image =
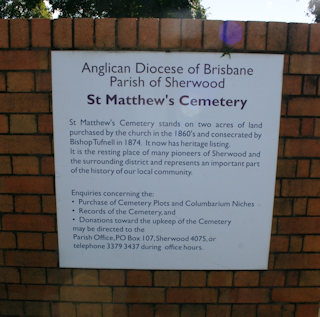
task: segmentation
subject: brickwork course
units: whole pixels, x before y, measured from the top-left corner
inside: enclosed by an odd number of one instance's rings
[[[51,50],[128,50],[221,52],[226,48],[218,33],[223,21],[164,19],[123,19],[0,20],[0,273],[0,316],[91,317],[269,317],[318,317],[320,297],[320,44],[320,24],[292,24],[269,22],[234,22],[227,25],[224,32],[231,32],[235,24],[243,31],[241,39],[231,46],[234,53],[285,54],[280,134],[273,223],[268,271],[190,271],[59,269],[54,178],[51,89]]]

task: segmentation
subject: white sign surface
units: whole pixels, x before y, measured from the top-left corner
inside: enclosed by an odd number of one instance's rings
[[[64,267],[105,268],[163,269],[267,269],[273,204],[281,96],[283,56],[259,54],[231,54],[231,58],[212,53],[112,52],[97,52],[66,51],[52,53],[54,132],[60,266]]]

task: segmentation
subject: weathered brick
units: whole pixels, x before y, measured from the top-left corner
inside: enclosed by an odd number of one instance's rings
[[[51,46],[51,20],[49,19],[32,19],[31,22],[32,35],[31,36],[31,42],[33,47],[41,47],[50,48]]]
[[[259,273],[257,272],[246,271],[242,271],[240,272],[235,272],[234,277],[234,286],[239,287],[249,287],[258,286],[259,282]]]
[[[42,215],[20,214],[7,214],[3,215],[2,224],[3,231],[4,230],[30,231],[38,231],[51,232],[55,230],[55,220],[53,216],[47,215]]]
[[[8,285],[8,291],[9,299],[20,300],[58,300],[58,287],[56,286],[42,285]]]
[[[72,48],[72,19],[66,18],[60,18],[53,21],[53,46],[56,48]]]
[[[15,235],[11,232],[0,232],[0,248],[15,248],[16,246],[16,240]]]
[[[0,51],[0,69],[3,70],[44,70],[48,69],[48,53],[44,51],[13,50],[9,51]]]
[[[231,305],[207,305],[207,317],[218,317],[216,316],[223,317],[230,317],[231,315]]]
[[[319,254],[300,253],[302,254],[279,254],[276,259],[275,266],[276,269],[319,269],[320,267],[320,254]]]
[[[63,301],[86,302],[110,302],[111,300],[111,289],[107,287],[84,287],[76,286],[78,287],[68,286],[62,286],[60,289],[60,300]]]
[[[8,48],[9,46],[8,28],[8,20],[2,19],[0,21],[0,48]]]
[[[320,99],[318,98],[297,97],[295,98],[290,99],[288,106],[288,115],[293,116],[320,116],[320,109],[319,105]]]
[[[4,176],[0,181],[0,193],[12,193],[39,194],[52,194],[54,189],[52,177],[42,176]]]
[[[77,317],[81,317],[96,316],[101,316],[102,310],[102,305],[100,304],[91,304],[79,303],[81,304],[77,305]]]
[[[45,233],[44,236],[44,249],[49,250],[58,250],[58,241],[57,234],[55,233]]]
[[[275,302],[289,302],[287,303],[294,302],[319,302],[320,298],[320,288],[274,288],[272,291],[272,300]]]
[[[125,275],[123,270],[100,270],[99,275],[100,273],[99,281],[100,285],[113,286],[123,286],[125,282]]]
[[[197,287],[206,286],[206,272],[202,271],[196,272],[198,271],[183,271],[181,274],[181,286],[186,287]]]
[[[147,18],[149,19],[140,18],[139,21],[139,47],[142,48],[158,48],[159,44],[159,19],[153,19]]]
[[[267,287],[284,286],[285,280],[285,275],[283,271],[263,271],[261,274],[261,280],[260,282],[262,287]]]
[[[154,315],[154,310],[152,305],[148,304],[139,304],[137,305],[130,305],[129,308],[129,317],[140,317],[138,316],[153,317]]]
[[[281,177],[279,178],[286,177],[294,177],[296,172],[296,168],[297,164],[296,165],[296,160],[291,160],[279,159],[277,163],[277,177]]]
[[[50,304],[46,302],[26,302],[25,305],[26,316],[31,317],[37,316],[38,317],[45,317],[50,316]]]
[[[320,135],[320,119],[315,119],[315,122],[314,135],[315,136],[319,137]]]
[[[69,303],[63,303],[59,302],[61,303],[52,303],[51,306],[52,317],[76,317],[76,311],[75,304]]]
[[[11,115],[10,118],[10,132],[13,134],[17,133],[20,134],[35,133],[37,130],[36,119],[35,115],[24,114],[21,114],[17,115]]]
[[[0,302],[0,315],[3,316],[23,316],[24,312],[24,305],[23,301],[11,301],[3,300],[1,301]]]
[[[10,22],[10,47],[13,48],[28,48],[29,46],[29,23],[27,19],[11,19]]]
[[[290,56],[290,63],[289,70],[291,74],[306,74],[304,75],[312,74],[316,75],[319,74],[320,70],[320,55],[296,54],[294,54]]]
[[[41,164],[40,162],[41,168],[41,174],[44,175],[54,175],[55,171],[54,166],[54,161],[53,157],[42,157],[41,160]]]
[[[53,134],[53,121],[52,114],[40,114],[38,117],[38,125],[39,133]]]
[[[5,115],[1,115],[0,113],[0,133],[8,133],[9,129],[8,121],[8,117]]]
[[[205,307],[204,305],[200,305],[196,304],[198,305],[182,305],[181,313],[181,317],[195,317],[193,316],[201,317],[205,317],[206,312],[205,311]]]
[[[103,317],[125,317],[129,316],[127,314],[128,309],[127,305],[123,304],[103,304]]]
[[[292,287],[294,286],[298,286],[299,278],[299,272],[297,271],[287,271],[286,274],[286,281],[285,285],[288,286]]]
[[[300,122],[300,120],[295,118],[281,118],[280,125],[280,136],[299,136]]]
[[[217,296],[218,294],[216,289],[210,288],[169,288],[167,291],[167,302],[170,303],[213,303],[217,302]]]
[[[310,161],[308,160],[298,160],[297,175],[297,177],[308,177],[310,169]]]
[[[281,52],[285,51],[286,47],[287,39],[287,24],[283,23],[275,22],[270,22],[268,25],[268,33],[267,46],[267,50],[274,51],[279,51]]]
[[[74,285],[81,285],[85,286],[94,285],[98,285],[98,271],[96,270],[76,269],[74,270],[73,271],[73,279]]]
[[[248,22],[247,46],[247,49],[252,50],[256,50],[260,51],[265,49],[266,43],[266,23],[264,22]]]
[[[274,215],[283,215],[281,216],[287,215],[291,215],[292,213],[293,200],[288,198],[276,198],[274,201]]]
[[[96,41],[95,43],[97,48],[115,48],[115,21],[117,21],[113,18],[109,18],[107,19],[96,19],[95,22],[95,29]]]
[[[232,272],[226,272],[220,271],[222,272],[212,271],[214,272],[209,272],[208,279],[208,286],[212,287],[223,286],[232,286],[233,274]]]
[[[295,52],[304,52],[307,50],[308,38],[308,24],[295,23],[291,23],[290,22],[289,27],[288,49]]]
[[[201,44],[202,34],[202,20],[200,19],[182,19],[182,43],[181,41],[182,48],[187,49],[201,49],[202,43]]]
[[[318,198],[313,198],[309,199],[308,211],[308,215],[312,215],[312,216],[316,215],[320,215],[320,199]]]
[[[51,73],[47,72],[36,72],[36,91],[39,92],[51,92],[52,88],[51,77]]]
[[[3,93],[5,94],[0,94],[1,111],[10,113],[13,112],[25,113],[38,112],[49,112],[49,99],[47,94],[35,94],[29,93],[9,94]]]
[[[44,268],[21,268],[21,283],[26,284],[46,284],[46,273]]]
[[[320,52],[320,44],[319,40],[320,34],[320,25],[316,23],[310,25],[310,42],[309,46],[310,52]]]
[[[127,285],[130,286],[151,286],[152,284],[152,275],[150,271],[141,270],[135,271],[137,270],[131,270],[127,272]]]
[[[94,44],[93,39],[94,24],[94,20],[91,18],[77,18],[75,19],[74,20],[74,47],[83,49],[86,48],[92,48]]]
[[[6,78],[5,73],[0,73],[0,92],[3,92],[7,90],[6,83]]]
[[[282,317],[282,309],[281,305],[273,305],[267,304],[269,305],[259,305],[258,308],[258,312],[257,316],[262,317]]]
[[[11,174],[12,170],[11,167],[11,161],[9,156],[0,156],[0,174]]]
[[[312,160],[311,169],[311,177],[320,177],[320,160]]]
[[[18,246],[19,249],[26,249],[41,250],[43,247],[42,233],[35,233],[32,232],[28,233],[19,233],[17,234]]]
[[[30,92],[34,90],[34,74],[31,72],[8,72],[7,75],[7,90],[10,92]]]
[[[220,35],[219,29],[222,24],[223,26],[223,22],[221,21],[206,20],[205,19],[204,24],[203,49],[212,49],[221,50],[223,46],[223,42],[219,35]]]
[[[48,283],[51,284],[65,285],[69,285],[73,283],[72,277],[72,273],[71,269],[48,269],[47,271],[48,279]]]
[[[160,20],[160,38],[161,48],[179,48],[180,46],[180,35],[181,37],[180,25],[181,21],[178,19],[171,19],[165,18]]]
[[[221,288],[220,291],[219,302],[222,303],[266,303],[270,301],[269,296],[269,289],[263,288]]]
[[[16,174],[39,174],[39,164],[38,159],[37,157],[29,156],[16,156],[12,158],[13,164],[13,173]]]
[[[42,204],[43,212],[46,213],[56,213],[56,200],[55,196],[43,196],[42,199]]]
[[[306,95],[316,95],[316,92],[318,84],[317,76],[306,76],[304,77],[303,94]]]
[[[297,305],[295,317],[304,317],[308,316],[312,317],[313,316],[317,316],[319,312],[319,305],[318,303],[316,304],[299,304]]]
[[[0,212],[12,212],[13,210],[13,201],[12,196],[6,195],[0,195]]]
[[[137,45],[137,31],[136,26],[137,20],[134,18],[122,18],[118,20],[118,43],[117,43],[120,48],[135,48]]]
[[[288,139],[286,140],[285,151],[285,155],[289,157],[320,157],[320,140],[318,139]]]
[[[289,252],[301,252],[302,250],[302,248],[303,238],[298,236],[291,236],[290,239],[290,243]]]
[[[0,283],[19,283],[20,281],[20,275],[18,269],[14,268],[12,268],[0,267]],[[1,312],[1,307],[0,310]]]
[[[254,305],[233,305],[232,308],[232,317],[244,317],[242,316],[251,317],[255,317],[256,315],[256,306]]]
[[[285,75],[283,76],[283,80],[282,91],[283,95],[300,95],[301,93],[302,80],[302,76],[298,75]]]
[[[51,154],[51,142],[49,136],[35,136],[37,135],[32,136],[24,135],[26,136],[16,135],[17,136],[11,135],[2,135],[0,138],[0,153],[3,154]]]
[[[304,118],[302,119],[301,130],[301,136],[313,136],[314,132],[314,119],[312,118]]]
[[[155,286],[178,286],[179,284],[179,272],[175,271],[156,271],[154,274],[154,282]]]
[[[177,305],[156,305],[155,313],[155,317],[179,317],[179,306]]]
[[[305,236],[304,241],[304,243],[303,250],[307,252],[319,252],[320,250],[320,236],[311,235],[309,236]]]
[[[132,287],[128,288],[120,287],[118,288],[114,288],[113,293],[113,298],[115,303],[163,303],[165,300],[165,288],[159,288],[153,287],[155,288],[143,287]]]
[[[40,211],[40,198],[37,196],[17,195],[15,197],[15,211],[17,212],[30,213],[39,213]]]
[[[318,179],[295,179],[291,180],[283,180],[282,183],[282,195],[285,196],[293,196],[297,197],[306,196],[319,196],[320,194],[320,180]]]
[[[294,199],[294,203],[293,214],[296,215],[306,215],[307,207],[307,199],[303,198],[296,198]]]

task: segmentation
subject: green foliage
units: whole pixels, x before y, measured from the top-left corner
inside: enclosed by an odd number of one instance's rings
[[[311,14],[315,16],[315,22],[318,23],[320,22],[320,0],[309,0],[309,2],[308,9]]]
[[[51,13],[42,0],[34,0],[22,1],[14,0],[8,1],[0,0],[0,18],[50,18],[52,17]]]
[[[201,5],[199,0],[49,0],[53,10],[60,10],[60,17],[114,17],[118,18],[123,17],[154,17],[161,18],[165,17],[180,18],[205,18],[205,10]]]

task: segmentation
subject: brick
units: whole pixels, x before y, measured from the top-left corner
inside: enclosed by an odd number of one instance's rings
[[[21,114],[17,115],[11,115],[10,118],[10,131],[12,134],[16,133],[20,134],[35,133],[37,130],[36,122],[36,118],[35,115]]]
[[[36,82],[36,91],[39,92],[51,92],[52,90],[51,73],[47,72],[38,72],[35,74]]]
[[[9,46],[8,28],[8,20],[2,19],[0,21],[0,48],[8,48]]]
[[[285,217],[287,218],[279,218],[278,221],[278,233],[283,234],[305,234],[320,233],[320,217],[293,217],[289,218]]]
[[[20,281],[20,275],[18,269],[14,268],[12,268],[0,267],[0,283],[19,283]],[[0,310],[1,312],[1,307]]]
[[[320,199],[317,198],[313,199],[314,198],[310,199],[309,198],[308,215],[312,215],[312,216],[316,215],[320,215]]]
[[[50,316],[50,305],[49,303],[41,302],[26,302],[25,305],[26,315],[24,316],[33,317],[35,316],[40,317],[45,317]]]
[[[8,133],[9,129],[8,121],[8,117],[5,115],[1,115],[0,113],[0,133]]]
[[[287,141],[286,139],[285,154],[286,156],[299,157],[320,157],[320,140],[316,139],[288,139]]]
[[[40,198],[37,196],[31,196],[21,195],[23,196],[16,195],[15,198],[15,210],[16,212],[31,213],[40,213]]]
[[[76,317],[76,312],[75,305],[71,303],[63,303],[59,302],[61,303],[52,303],[51,306],[52,317]]]
[[[0,174],[11,174],[12,170],[11,167],[11,161],[9,156],[0,156]]]
[[[7,293],[7,289],[6,289],[5,285],[0,285],[0,299],[7,299],[8,297]]]
[[[232,317],[244,317],[242,316],[251,317],[255,317],[256,315],[256,309],[255,305],[233,305],[232,313]]]
[[[315,127],[314,136],[320,136],[320,119],[315,119]]]
[[[296,180],[283,180],[282,185],[282,195],[285,196],[293,196],[297,197],[310,196],[319,196],[320,192],[320,180],[318,179],[301,179]]]
[[[85,286],[94,285],[98,285],[98,271],[96,270],[76,269],[74,269],[73,272],[73,279],[74,285],[81,285]]]
[[[165,300],[165,289],[163,288],[135,287],[126,288],[122,287],[114,288],[113,293],[113,301],[116,303],[163,303]]]
[[[319,103],[320,99],[318,98],[313,98],[298,97],[294,98],[289,101],[288,110],[288,115],[293,116],[320,116],[320,110]]]
[[[117,21],[113,18],[109,18],[107,19],[95,19],[95,23],[96,47],[101,48],[115,48],[115,21]]]
[[[10,92],[30,92],[34,90],[34,74],[30,72],[8,72],[7,75],[7,90]]]
[[[285,285],[288,286],[298,286],[299,278],[299,272],[297,271],[287,271],[286,273],[287,277],[286,275],[286,281]]]
[[[27,249],[40,250],[44,247],[43,246],[42,234],[38,233],[19,233],[17,234],[18,248],[21,249]]]
[[[77,307],[77,317],[100,316],[101,316],[102,310],[102,308],[100,304],[84,304],[80,303]]]
[[[29,156],[17,156],[12,158],[13,162],[13,173],[16,174],[39,174],[39,164],[38,159],[37,157]]]
[[[273,218],[272,221],[271,234],[276,234],[277,232],[277,218]]]
[[[319,304],[298,304],[296,309],[296,313],[295,317],[304,317],[308,316],[312,317],[313,316],[317,316],[319,311]]]
[[[24,307],[23,309],[24,304],[21,300],[21,302],[17,301],[2,301],[4,300],[0,301],[0,315],[3,316],[23,316],[24,312]]]
[[[310,52],[320,52],[320,43],[318,39],[319,39],[320,35],[320,28],[319,24],[311,24],[310,27],[310,41],[309,48]]]
[[[204,272],[198,271],[200,272],[194,271],[183,271],[181,274],[181,286],[188,287],[197,287],[206,286],[206,272]]]
[[[232,286],[233,274],[232,272],[222,272],[224,271],[219,272],[213,271],[215,272],[209,272],[208,279],[208,286],[212,287],[223,286]]]
[[[230,317],[231,315],[231,306],[229,305],[207,305],[207,317],[218,317],[216,316],[223,317]]]
[[[264,22],[248,22],[247,43],[247,49],[252,50],[258,51],[265,50],[266,44],[266,23]]]
[[[72,48],[72,19],[66,18],[60,18],[53,21],[53,46],[56,48]]]
[[[15,51],[0,51],[0,69],[3,70],[44,70],[48,69],[48,53],[44,51],[29,51],[19,50]]]
[[[179,48],[180,46],[180,35],[181,37],[180,26],[181,20],[179,19],[173,19],[165,18],[160,20],[160,38],[161,48]]]
[[[300,253],[302,254],[279,254],[277,257],[275,264],[275,268],[278,269],[319,269],[320,267],[320,254],[319,254]]]
[[[310,161],[308,160],[299,160],[298,163],[297,173],[297,177],[308,177],[310,169]]]
[[[263,317],[282,317],[282,309],[281,305],[273,305],[267,304],[269,305],[259,305],[258,308],[258,315],[256,316]]]
[[[303,118],[302,120],[301,131],[301,135],[304,136],[313,136],[314,132],[314,119],[312,118]]]
[[[296,168],[297,164],[296,165],[296,160],[279,159],[277,163],[277,177],[280,178],[291,177],[295,177],[296,172]]]
[[[38,125],[39,133],[43,133],[52,134],[53,132],[53,121],[52,114],[40,114],[38,117]]]
[[[269,289],[259,288],[221,288],[220,291],[219,302],[222,303],[265,303],[269,302]]]
[[[5,230],[29,231],[35,231],[40,232],[42,231],[47,232],[51,232],[55,230],[55,222],[54,217],[48,215],[14,214],[7,214],[3,215],[2,222],[2,229]]]
[[[291,236],[290,239],[290,246],[289,251],[292,252],[301,252],[302,250],[302,245],[303,241],[302,237],[296,236]]]
[[[295,199],[294,200],[294,215],[306,215],[307,205],[307,199],[303,198],[297,198]]]
[[[44,175],[54,175],[55,173],[54,165],[54,161],[53,157],[42,157],[41,160],[41,174]]]
[[[317,76],[306,76],[304,77],[303,94],[306,95],[316,95],[317,87],[318,85],[318,81]]]
[[[127,317],[127,305],[123,304],[103,304],[103,317]]]
[[[204,23],[203,47],[205,49],[209,49],[222,50],[223,46],[223,42],[219,35],[220,35],[219,30],[221,25],[223,25],[223,22],[221,21],[205,20]]]
[[[20,300],[58,300],[59,296],[58,295],[58,288],[57,286],[41,285],[8,285],[8,289],[9,299]]]
[[[6,83],[6,78],[5,73],[0,73],[0,91],[2,92],[7,90]]]
[[[311,172],[310,173],[311,177],[320,177],[320,160],[312,160],[311,168]]]
[[[178,317],[180,316],[179,311],[179,306],[177,305],[157,305],[155,309],[155,317]]]
[[[308,303],[309,302],[319,302],[320,298],[320,288],[305,288],[299,287],[301,288],[274,288],[272,291],[272,300],[275,302],[285,302],[289,303],[302,302]]]
[[[44,248],[47,250],[58,250],[58,241],[57,234],[55,233],[48,233],[44,234]]]
[[[31,38],[31,42],[33,47],[37,47],[50,48],[51,46],[51,20],[49,19],[32,19],[31,22],[32,33]]]
[[[258,286],[259,282],[259,274],[258,272],[246,271],[242,271],[240,272],[235,272],[234,277],[234,286],[239,287],[249,287]]]
[[[293,207],[292,201],[293,203],[292,199],[286,198],[276,198],[274,201],[274,215],[284,216],[285,215],[291,215],[292,213],[292,205]]]
[[[267,46],[267,50],[274,51],[278,51],[282,52],[286,50],[287,34],[287,24],[283,23],[275,22],[271,22],[269,23],[268,24],[268,33]]]
[[[285,275],[284,272],[280,271],[263,271],[261,274],[261,278],[260,285],[263,287],[279,287],[284,286],[285,279]]]
[[[157,286],[168,286],[166,287],[173,286],[179,286],[179,272],[175,271],[156,271],[154,274],[154,285]]]
[[[151,305],[132,305],[130,306],[129,307],[129,317],[137,317],[141,316],[148,317],[152,317],[154,316],[153,311],[153,306]]]
[[[0,212],[12,212],[13,210],[13,200],[11,196],[7,195],[0,195]]]
[[[134,18],[122,18],[118,19],[118,47],[123,48],[135,48],[137,45],[137,31],[136,26],[137,20]]]
[[[195,317],[193,316],[201,317],[205,317],[205,306],[203,305],[183,305],[181,311],[181,317]]]
[[[11,19],[10,22],[10,47],[13,48],[28,48],[29,46],[29,23],[27,19]]]
[[[74,47],[83,49],[86,48],[92,48],[94,44],[93,41],[94,24],[94,20],[91,18],[75,18],[74,21]]]
[[[4,176],[0,181],[0,193],[33,194],[52,194],[54,190],[53,180],[52,177],[42,176]]]
[[[139,47],[142,48],[158,48],[159,44],[159,19],[151,18],[146,19],[144,18],[140,18],[139,21]]]
[[[152,275],[150,271],[148,271],[140,270],[136,271],[131,270],[127,272],[127,285],[130,286],[151,286],[152,284]]]
[[[223,43],[228,46],[232,46],[233,49],[243,49],[244,47],[245,35],[244,37],[245,31],[245,24],[244,22],[234,21],[226,21],[224,22],[219,27],[219,36]]]
[[[167,291],[167,302],[170,303],[216,303],[217,301],[218,294],[216,289],[210,288],[169,288]]]
[[[284,152],[285,140],[284,138],[280,138],[278,144],[278,157],[282,157],[284,156]]]
[[[13,113],[17,112],[22,113],[27,112],[25,113],[38,112],[49,112],[49,98],[47,94],[35,94],[29,93],[9,94],[3,93],[5,94],[0,94],[0,98],[1,110],[3,112]]]
[[[110,302],[111,300],[111,289],[107,287],[84,287],[76,286],[78,287],[68,286],[61,286],[60,291],[60,300],[63,301],[86,302]]]
[[[300,276],[299,282],[299,286],[320,286],[320,271],[310,270],[312,271],[301,271]]]
[[[48,283],[50,284],[67,285],[72,284],[72,274],[71,269],[48,269],[47,271],[48,279]]]
[[[46,282],[46,273],[44,268],[21,268],[21,283],[26,284],[45,284]]]
[[[308,40],[308,24],[296,23],[290,23],[288,32],[289,32],[288,43],[288,48],[290,51],[299,52],[304,52],[307,50]]]
[[[275,197],[279,197],[280,195],[281,185],[280,180],[276,180],[275,187]]]
[[[46,213],[56,213],[56,200],[55,196],[43,196],[42,199],[42,204],[43,212]]]
[[[125,275],[123,270],[100,270],[99,273],[100,274],[99,279],[100,285],[113,286],[123,286],[125,282]]]
[[[201,49],[202,45],[201,41],[202,37],[202,20],[200,19],[182,19],[182,35],[181,44],[182,48],[187,49]]]
[[[319,252],[320,250],[320,236],[315,236],[311,235],[313,236],[305,236],[304,241],[303,251],[310,252]]]
[[[310,75],[314,74],[315,75],[319,74],[320,70],[320,55],[296,54],[294,54],[290,56],[290,63],[289,70],[291,74],[301,74]]]
[[[302,76],[298,75],[284,75],[283,77],[282,90],[282,94],[285,95],[300,95],[301,93],[302,80]]]

